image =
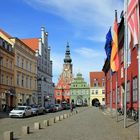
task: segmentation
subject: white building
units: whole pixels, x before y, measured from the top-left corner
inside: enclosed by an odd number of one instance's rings
[[[37,77],[37,84],[38,90],[37,88],[38,94],[38,104],[41,104],[43,106],[47,106],[49,104],[54,103],[54,85],[52,81],[52,61],[50,59],[50,48],[48,46],[48,33],[45,31],[45,27],[42,27],[41,30],[41,38],[40,38],[22,39],[22,41],[34,50],[36,51],[36,56],[38,60]]]

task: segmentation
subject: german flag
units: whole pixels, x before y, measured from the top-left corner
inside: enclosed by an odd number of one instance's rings
[[[112,48],[111,55],[110,64],[112,72],[117,72],[119,68],[119,64],[118,49],[118,26],[116,18],[115,17],[114,26],[113,31],[114,29],[113,34]]]

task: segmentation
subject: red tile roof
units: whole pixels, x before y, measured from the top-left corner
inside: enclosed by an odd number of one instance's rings
[[[102,86],[102,79],[104,78],[105,80],[105,77],[104,72],[90,72],[90,86],[93,87],[94,85],[94,79],[98,79],[98,85],[101,86]]]
[[[19,39],[26,44],[28,46],[35,51],[38,49],[39,49],[39,38],[31,38],[27,39]]]
[[[0,32],[4,34],[7,38],[11,38],[12,36],[7,33],[1,29],[0,28]]]

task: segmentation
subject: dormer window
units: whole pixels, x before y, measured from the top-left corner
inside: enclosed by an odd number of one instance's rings
[[[95,77],[94,82],[94,87],[98,87],[98,81]]]

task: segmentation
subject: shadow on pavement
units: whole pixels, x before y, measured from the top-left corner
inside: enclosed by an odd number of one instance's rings
[[[0,112],[0,119],[6,118],[10,118],[9,117],[7,112]]]
[[[133,122],[129,124],[127,124],[127,128],[128,128],[138,123],[139,122],[134,121],[136,122]]]

